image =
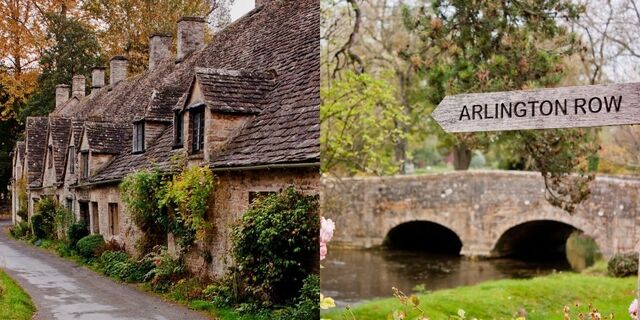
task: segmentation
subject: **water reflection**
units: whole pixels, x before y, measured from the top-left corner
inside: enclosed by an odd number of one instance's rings
[[[445,256],[413,251],[383,250],[352,250],[331,248],[329,255],[322,263],[325,268],[321,270],[321,287],[324,294],[335,299],[338,305],[354,304],[360,301],[374,298],[391,296],[391,287],[396,287],[408,294],[417,285],[424,284],[428,290],[434,290],[475,284],[483,281],[510,278],[527,278],[551,273],[555,270],[570,270],[569,264],[565,261],[527,262],[513,259],[471,260],[461,257]]]

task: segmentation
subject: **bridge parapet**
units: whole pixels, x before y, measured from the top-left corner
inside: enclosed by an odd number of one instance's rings
[[[544,181],[538,172],[497,171],[461,171],[422,175],[334,179],[323,179],[323,215],[333,219],[337,226],[333,242],[338,245],[367,248],[381,245],[390,230],[401,224],[413,221],[428,221],[437,223],[455,232],[463,243],[462,254],[477,256],[490,256],[501,255],[496,247],[501,237],[510,229],[530,221],[555,221],[569,225],[582,231],[596,240],[604,256],[608,257],[617,252],[625,252],[633,250],[640,236],[638,205],[640,194],[640,179],[628,176],[598,176],[591,186],[592,193],[586,201],[578,206],[573,216],[551,205],[545,199]]]

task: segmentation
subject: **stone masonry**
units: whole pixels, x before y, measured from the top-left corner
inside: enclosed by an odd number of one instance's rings
[[[332,243],[339,245],[366,248],[382,245],[385,237],[391,229],[401,224],[413,221],[429,221],[444,226],[457,234],[463,245],[461,254],[469,256],[497,256],[496,246],[505,232],[524,223],[534,221],[555,221],[569,225],[594,238],[604,256],[609,257],[615,253],[633,251],[640,237],[638,206],[640,191],[640,179],[620,176],[599,176],[591,185],[592,195],[579,206],[573,215],[551,205],[546,200],[543,180],[539,173],[511,171],[461,171],[439,174],[375,178],[359,178],[336,180],[324,179],[322,183],[323,215],[334,220],[337,227]]]

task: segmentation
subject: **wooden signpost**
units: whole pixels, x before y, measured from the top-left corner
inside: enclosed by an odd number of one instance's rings
[[[598,126],[640,124],[640,83],[599,85],[516,91],[454,95],[445,97],[433,112],[432,116],[446,132],[468,132],[563,128],[591,127]]]
[[[502,131],[536,129],[571,128],[640,124],[640,83],[629,83],[625,84],[595,85],[530,90],[465,94],[446,96],[433,112],[432,116],[445,131],[452,133]],[[640,304],[640,267],[638,273],[638,286],[636,296]]]

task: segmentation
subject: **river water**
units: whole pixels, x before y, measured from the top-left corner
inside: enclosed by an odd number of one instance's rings
[[[519,278],[528,278],[551,273],[555,271],[570,270],[570,265],[564,259],[542,262],[536,262],[507,259],[471,260],[463,257],[438,255],[422,252],[376,249],[378,250],[355,250],[330,248],[327,258],[322,262],[321,279],[322,294],[334,298],[338,306],[353,305],[364,300],[392,296],[391,288],[396,287],[406,293],[411,293],[416,286],[423,285],[426,290],[435,290],[470,285],[489,280]]]

